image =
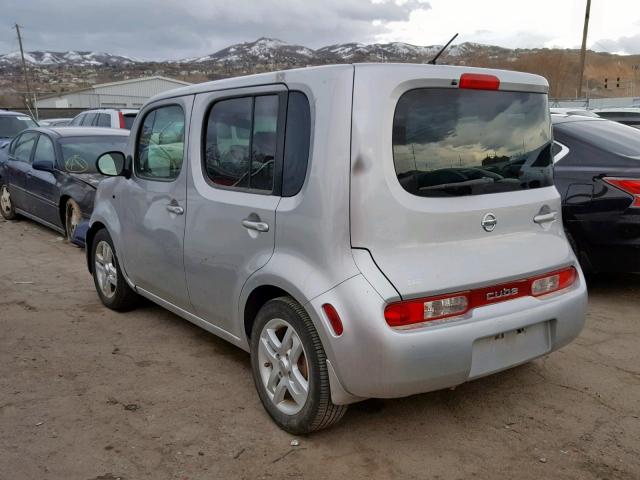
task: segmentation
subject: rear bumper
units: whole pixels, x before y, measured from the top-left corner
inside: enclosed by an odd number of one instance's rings
[[[586,313],[587,295],[584,279],[580,273],[579,281],[567,291],[541,299],[525,297],[476,309],[460,320],[411,330],[395,330],[387,326],[383,314],[385,303],[362,275],[354,277],[312,301],[310,312],[324,327],[322,334],[328,357],[343,390],[354,397],[394,398],[451,387],[467,381],[521,364],[564,346],[576,337],[583,328]],[[344,333],[339,337],[332,335],[329,325],[321,310],[323,303],[331,303],[338,310],[344,325]],[[492,343],[496,336],[507,343]],[[524,329],[519,337],[518,329]]]

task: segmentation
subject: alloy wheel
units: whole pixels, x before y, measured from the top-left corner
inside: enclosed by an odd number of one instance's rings
[[[0,193],[0,207],[6,215],[10,215],[12,211],[12,206],[10,194],[6,186],[2,186]]]
[[[260,377],[269,398],[280,412],[289,415],[293,415],[299,412],[304,406],[309,395],[309,368],[306,354],[300,338],[294,328],[285,320],[278,318],[274,318],[267,323],[262,330],[259,342],[258,356]]]
[[[113,252],[111,247],[108,242],[101,240],[96,247],[94,260],[96,276],[100,290],[105,297],[109,299],[115,296],[117,284],[117,269]]]

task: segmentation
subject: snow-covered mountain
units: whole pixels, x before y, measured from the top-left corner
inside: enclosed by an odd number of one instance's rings
[[[32,51],[30,52],[25,52],[25,60],[28,64],[40,66],[66,65],[71,66],[101,66],[112,65],[116,66],[133,64],[140,61],[130,57],[101,52],[79,51],[56,52],[48,51]],[[20,52],[12,52],[0,56],[0,66],[4,66],[19,65],[21,61]]]
[[[378,62],[405,62],[426,63],[441,49],[440,45],[420,46],[398,42],[379,44],[343,43],[331,45],[314,50],[304,46],[287,43],[277,39],[263,37],[255,41],[235,44],[208,55],[178,60],[150,62],[141,61],[130,57],[100,52],[74,51],[63,52],[37,51],[25,53],[25,60],[31,65],[44,67],[53,65],[97,67],[105,66],[124,67],[147,63],[176,65],[200,65],[212,67],[249,68],[253,66],[269,64],[282,68],[335,63]],[[463,63],[469,59],[479,57],[494,58],[517,55],[517,51],[474,43],[463,43],[449,47],[440,60],[445,63]],[[19,52],[13,52],[0,56],[0,67],[12,67],[21,65]]]

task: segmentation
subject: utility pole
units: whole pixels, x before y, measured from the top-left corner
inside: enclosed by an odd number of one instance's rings
[[[31,111],[32,101],[31,90],[28,75],[24,54],[22,40],[19,26],[16,22],[15,27],[19,44],[20,52],[21,56],[21,60],[26,88],[26,92],[25,104],[30,113]]]
[[[590,8],[591,0],[587,0],[584,23],[583,32],[581,51],[580,60],[580,67],[578,88],[577,95],[578,97],[582,97],[582,86],[585,66],[586,54],[586,45],[590,12]]]

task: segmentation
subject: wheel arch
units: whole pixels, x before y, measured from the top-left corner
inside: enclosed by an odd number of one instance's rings
[[[272,299],[284,296],[287,296],[292,298],[302,305],[294,296],[284,289],[274,285],[266,284],[255,287],[248,295],[243,305],[243,312],[242,316],[243,324],[243,330],[247,340],[251,338],[251,331],[256,317],[262,306]]]

